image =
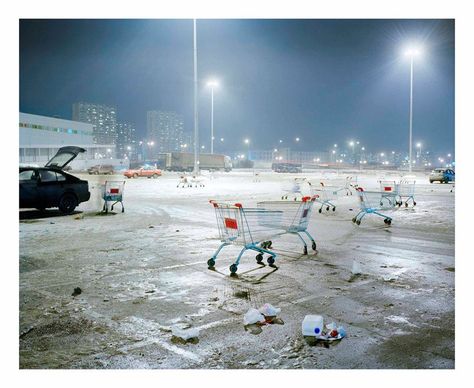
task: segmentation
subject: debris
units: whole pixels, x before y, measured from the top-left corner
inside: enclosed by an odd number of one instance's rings
[[[359,262],[355,260],[353,260],[352,270],[351,271],[353,275],[358,275],[362,274],[362,272],[361,267]]]
[[[346,336],[346,329],[342,326],[338,326],[334,321],[324,327],[327,330],[323,330],[323,317],[319,315],[307,315],[304,319],[302,325],[302,333],[306,340],[308,344],[315,345],[319,342],[317,341],[322,342],[325,347],[329,347],[329,342],[333,341],[340,340]]]
[[[147,228],[155,228],[153,227],[155,226],[151,225]]]
[[[302,323],[302,332],[303,336],[318,336],[322,334],[323,328],[323,317],[319,315],[306,315]]]
[[[260,313],[257,309],[253,308],[252,308],[248,310],[248,311],[244,316],[244,324],[247,325],[259,323],[263,324],[265,323],[265,319],[264,315]]]
[[[177,327],[173,327],[171,331],[173,336],[172,341],[180,343],[195,343],[200,342],[198,338],[200,333],[199,329],[195,328],[185,329],[181,329]]]
[[[384,275],[383,278],[384,281],[388,282],[392,282],[398,279],[398,276],[394,275]]]
[[[84,215],[82,214],[78,215],[74,217],[75,220],[79,220],[84,219]]]
[[[176,229],[176,232],[180,232],[180,230],[178,229]]]
[[[259,310],[259,311],[264,317],[266,322],[269,323],[280,323],[275,321],[277,319],[277,315],[281,312],[281,308],[276,308],[270,304],[269,303],[265,303]]]
[[[82,292],[81,288],[80,287],[76,287],[71,295],[74,297],[81,294]]]

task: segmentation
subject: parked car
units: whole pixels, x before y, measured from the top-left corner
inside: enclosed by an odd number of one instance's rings
[[[61,212],[65,214],[71,214],[80,203],[88,201],[90,197],[88,182],[80,179],[62,170],[80,153],[85,152],[83,148],[72,146],[60,148],[54,157],[43,167],[34,167],[32,166],[19,168],[19,208],[36,208],[41,210],[58,207]]]
[[[445,183],[452,182],[455,180],[455,173],[452,169],[448,168],[435,168],[430,174],[429,179],[430,183],[437,181],[441,183]]]
[[[281,162],[279,163],[272,163],[272,170],[279,173],[301,173],[302,171],[302,165],[301,163]]]
[[[114,167],[111,165],[96,165],[91,167],[87,170],[89,174],[99,175],[100,174],[113,175],[114,173]]]
[[[151,178],[157,178],[162,175],[162,174],[161,170],[156,168],[152,166],[143,166],[137,169],[129,169],[124,172],[124,176],[128,178],[146,177]]]

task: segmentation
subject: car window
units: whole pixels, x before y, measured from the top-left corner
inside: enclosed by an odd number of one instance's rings
[[[35,178],[34,170],[27,170],[19,173],[19,180],[21,181],[34,180]]]
[[[65,181],[66,179],[66,177],[62,174],[58,172],[56,174],[57,177],[57,181]]]
[[[39,172],[40,174],[41,182],[50,182],[55,181],[57,180],[55,172],[47,170],[40,170]]]

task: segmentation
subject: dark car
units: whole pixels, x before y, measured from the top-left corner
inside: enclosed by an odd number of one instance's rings
[[[113,175],[114,173],[114,167],[111,165],[96,165],[91,167],[87,170],[89,174],[99,175],[100,174]]]
[[[64,171],[62,169],[80,153],[85,152],[83,148],[72,146],[60,148],[55,156],[43,167],[20,167],[19,172],[19,180],[20,208],[36,208],[40,210],[57,207],[62,213],[67,214],[72,213],[79,203],[88,201],[90,197],[88,182],[80,179]]]
[[[301,163],[281,162],[279,163],[273,163],[272,166],[272,170],[279,173],[301,173],[302,171],[302,167]]]

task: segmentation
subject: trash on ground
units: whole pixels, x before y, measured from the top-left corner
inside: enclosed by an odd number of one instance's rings
[[[355,260],[353,260],[352,270],[351,271],[353,275],[358,275],[362,274],[362,272],[361,267],[359,262]]]
[[[76,287],[71,295],[74,297],[81,294],[82,292],[81,288],[80,287]]]
[[[307,342],[312,345],[317,343],[317,341],[322,341],[326,343],[333,341],[340,340],[347,335],[345,328],[343,326],[339,326],[334,322],[329,323],[324,328],[323,323],[323,317],[319,315],[307,315],[304,319],[302,325],[302,333],[305,338],[309,338]]]
[[[303,336],[318,336],[322,334],[323,328],[323,317],[319,315],[306,315],[302,323],[302,332]]]
[[[173,327],[171,331],[173,336],[172,339],[173,342],[184,343],[195,343],[199,342],[199,339],[198,339],[200,331],[197,328],[181,329],[177,327]]]
[[[248,310],[248,311],[244,316],[244,324],[247,325],[260,323],[261,324],[265,324],[265,319],[264,315],[260,313],[257,309],[253,308],[252,308]]]
[[[398,280],[398,276],[397,275],[393,275],[389,274],[390,275],[385,275],[382,277],[385,282],[393,282],[397,280]]]
[[[281,311],[281,309],[275,307],[268,303],[266,303],[258,310],[264,317],[266,322],[269,323],[274,323],[277,318],[277,316]]]

